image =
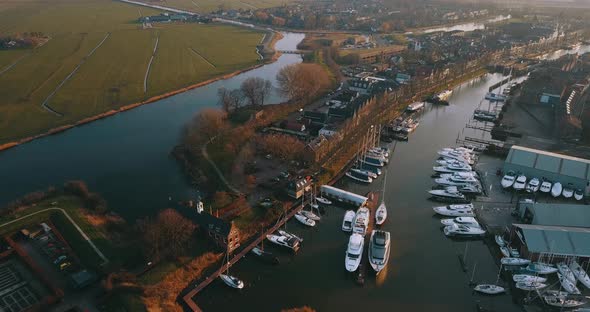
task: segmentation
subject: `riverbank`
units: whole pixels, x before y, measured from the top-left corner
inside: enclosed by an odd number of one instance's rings
[[[67,130],[84,125],[99,120],[148,104],[191,90],[219,81],[228,79],[263,66],[277,61],[281,54],[274,49],[274,45],[284,36],[280,33],[276,33],[271,31],[266,34],[271,34],[272,38],[264,45],[269,57],[258,64],[220,76],[200,82],[169,92],[148,98],[147,100],[126,105],[117,109],[111,110],[89,117],[80,120],[71,124],[61,126],[50,129],[43,133],[23,138],[16,141],[0,144],[0,152],[4,151],[35,140],[52,135],[58,134]]]

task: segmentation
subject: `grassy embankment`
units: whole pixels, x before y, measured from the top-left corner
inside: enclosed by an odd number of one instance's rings
[[[31,0],[0,4],[0,35],[13,35],[19,33],[40,31],[51,38],[45,45],[32,50],[0,50],[0,144],[41,133],[48,130],[115,109],[225,74],[254,65],[259,62],[255,49],[261,38],[261,33],[237,27],[215,24],[205,25],[191,24],[154,24],[152,29],[142,29],[137,20],[140,16],[159,14],[157,10],[104,0],[56,0],[50,5],[40,0]],[[42,108],[41,104],[76,67],[85,60],[78,70],[57,92],[47,105],[64,115],[58,116]],[[147,92],[144,92],[144,78],[157,37],[160,39],[147,82]],[[111,34],[92,56],[86,57],[105,37],[107,33]],[[2,73],[8,67],[24,55],[16,65]]]

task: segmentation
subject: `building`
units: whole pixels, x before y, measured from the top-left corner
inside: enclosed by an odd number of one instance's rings
[[[517,234],[512,236],[519,241],[521,256],[523,258],[536,260],[543,255],[550,256],[556,261],[567,258],[574,257],[581,257],[585,258],[590,257],[590,228],[586,227],[570,227],[546,225],[518,224],[513,224],[513,232]]]
[[[541,178],[545,178],[551,181],[558,182],[564,185],[572,184],[574,188],[584,190],[587,197],[590,192],[589,182],[590,178],[590,160],[539,150],[515,145],[511,147],[504,164],[504,172],[512,171],[521,173],[530,178],[534,177]]]
[[[333,199],[340,203],[348,204],[352,205],[356,207],[360,207],[366,205],[368,198],[351,192],[327,185],[322,185],[320,188],[320,194],[325,197]]]
[[[230,253],[240,246],[240,238],[239,231],[233,222],[227,222],[208,213],[204,212],[199,214],[198,214],[196,218],[199,225],[199,229],[222,251]]]
[[[354,79],[349,81],[349,89],[352,91],[359,92],[357,93],[367,95],[371,93],[371,88],[374,82],[366,79]]]
[[[294,180],[288,182],[285,190],[287,195],[295,199],[299,199],[303,196],[305,192],[309,192],[311,189],[311,183],[312,185],[311,179],[307,178],[302,179]]]
[[[519,205],[519,216],[522,223],[547,226],[580,227],[590,227],[590,206],[586,205],[575,204],[549,203],[521,202]]]

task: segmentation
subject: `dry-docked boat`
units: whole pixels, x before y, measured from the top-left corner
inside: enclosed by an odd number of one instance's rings
[[[567,293],[566,295],[561,295],[557,296],[553,295],[544,295],[543,298],[546,304],[547,304],[554,307],[561,308],[573,308],[581,306],[587,303],[587,301],[580,298],[568,298],[568,297]]]
[[[573,274],[586,288],[590,288],[590,278],[587,273],[583,269],[576,261],[572,261],[569,266],[569,268]]]
[[[453,186],[450,186],[443,189],[437,189],[428,191],[428,193],[434,197],[436,199],[446,201],[453,201],[458,202],[465,201],[466,199],[465,195],[460,192],[459,192],[457,188]]]
[[[441,206],[439,207],[433,207],[434,212],[435,212],[440,215],[444,216],[453,217],[472,217],[476,216],[472,209],[449,209],[445,206]]]
[[[572,294],[580,294],[580,290],[576,287],[575,282],[573,282],[569,279],[567,278],[559,272],[557,272],[558,278],[563,289],[569,293]]]
[[[357,173],[357,172],[351,170],[345,173],[346,176],[356,181],[364,183],[372,183],[373,179],[370,177],[366,175]]]
[[[295,250],[299,247],[299,242],[297,239],[293,238],[289,238],[281,235],[270,234],[265,237],[269,240],[269,241],[277,245],[289,248]]]
[[[576,283],[576,278],[573,272],[572,272],[567,264],[563,262],[561,262],[556,265],[556,266],[559,272],[565,277],[574,283]]]
[[[487,94],[486,92],[485,98],[486,100],[496,102],[502,102],[506,100],[506,96],[492,92],[488,92]]]
[[[549,193],[551,192],[552,184],[550,181],[544,180],[543,181],[539,189],[540,192],[545,193]]]
[[[520,191],[525,189],[526,185],[527,178],[523,175],[519,175],[516,179],[513,185],[513,187],[516,191]]]
[[[310,227],[314,227],[316,224],[317,223],[313,220],[307,217],[300,212],[297,212],[294,216],[297,221],[298,221],[302,224]]]
[[[508,188],[512,187],[515,182],[516,178],[516,174],[512,171],[510,171],[504,175],[501,181],[501,186],[504,188]]]
[[[527,183],[526,187],[526,191],[529,192],[534,193],[538,191],[540,187],[540,182],[538,178],[533,178]]]
[[[574,191],[574,195],[573,195],[575,199],[579,201],[583,199],[584,195],[583,191],[581,189],[577,189]]]

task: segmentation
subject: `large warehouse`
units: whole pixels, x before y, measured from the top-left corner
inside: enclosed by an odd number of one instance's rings
[[[573,184],[574,188],[584,190],[586,195],[589,195],[590,188],[588,187],[590,178],[590,160],[565,155],[519,146],[512,146],[506,159],[504,165],[504,172],[512,171],[524,174],[529,179],[534,177],[541,178],[545,178],[553,182],[561,182],[564,186],[570,183]]]

